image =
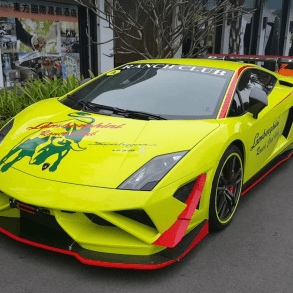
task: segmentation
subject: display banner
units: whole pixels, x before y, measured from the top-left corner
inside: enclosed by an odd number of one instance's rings
[[[0,0],[0,16],[4,17],[25,18],[37,19],[44,20],[63,21],[78,22],[78,8],[77,6],[60,3],[52,3],[43,1],[35,0],[19,1],[21,0],[11,0],[3,1],[5,0]]]
[[[2,65],[3,85],[9,87],[16,85],[23,85],[31,78],[41,78],[45,77],[54,78],[54,76],[66,78],[72,74],[80,79],[80,67],[78,15],[78,7],[71,5],[32,0],[20,1],[8,1],[0,0],[0,47],[2,52],[1,57]]]

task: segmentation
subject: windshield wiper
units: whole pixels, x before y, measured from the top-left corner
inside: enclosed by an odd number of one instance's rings
[[[104,105],[100,104],[92,103],[88,102],[87,104],[94,108],[102,109],[103,110],[107,110],[119,113],[126,113],[124,112],[128,110],[125,110],[120,108],[109,106]]]
[[[123,109],[115,107],[109,106],[93,103],[87,103],[92,107],[97,108],[105,110],[113,111],[113,113],[127,117],[145,118],[152,118],[158,120],[167,120],[167,119],[161,116],[155,114],[144,112],[131,110]]]
[[[98,113],[94,107],[93,107],[88,103],[80,100],[71,96],[72,95],[67,95],[67,99],[68,98],[75,101],[83,106],[82,111],[89,109],[95,113]]]
[[[67,97],[77,102],[82,105],[83,105],[83,110],[89,109],[98,114],[103,114],[105,113],[100,113],[99,110],[107,110],[112,111],[112,113],[117,115],[121,115],[125,117],[142,118],[144,118],[148,120],[152,119],[159,120],[167,120],[167,119],[161,116],[154,114],[145,112],[129,110],[121,109],[121,108],[104,105],[82,101],[69,95]]]
[[[159,120],[167,120],[167,119],[159,115],[154,114],[146,112],[137,111],[129,110],[125,110],[125,117],[129,117],[140,118],[148,118],[148,120],[152,119]]]

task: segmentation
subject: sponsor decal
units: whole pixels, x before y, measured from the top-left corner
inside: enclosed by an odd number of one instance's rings
[[[257,155],[260,155],[265,149],[269,148],[269,147],[274,140],[279,136],[280,132],[278,131],[272,136],[271,136],[265,144],[257,148]]]
[[[120,70],[133,69],[138,69],[136,68],[142,69],[146,69],[150,68],[157,69],[169,70],[184,71],[193,72],[210,75],[224,77],[228,74],[228,71],[230,76],[230,71],[228,70],[224,70],[216,68],[185,65],[164,64],[128,64],[130,65],[126,65]]]
[[[82,112],[68,113],[69,119],[68,120],[55,123],[51,122],[46,122],[26,129],[34,132],[27,136],[8,153],[5,157],[0,160],[0,172],[5,172],[11,168],[15,163],[26,157],[30,158],[29,165],[41,165],[43,171],[48,170],[52,172],[56,171],[62,160],[72,151],[83,151],[87,149],[82,147],[81,148],[80,143],[84,137],[97,135],[99,129],[108,128],[117,129],[122,128],[126,124],[118,125],[114,125],[110,123],[106,124],[102,122],[98,124],[95,123],[95,119],[88,113]],[[54,155],[55,161],[48,165],[48,159],[53,157]]]
[[[273,124],[268,130],[264,129],[263,133],[261,136],[260,133],[257,133],[255,136],[253,144],[250,149],[251,152],[260,142],[261,142],[268,136],[270,136],[273,131],[278,127],[279,123],[279,122],[277,119]]]
[[[114,147],[119,147],[118,149],[114,149],[111,151],[116,152],[145,152],[145,147],[155,147],[158,145],[143,144],[129,143],[125,143],[123,142],[119,143],[113,142],[115,143],[109,142],[95,142],[91,144],[88,145],[102,146],[105,147],[113,146]]]
[[[124,143],[124,142],[119,143],[103,142],[95,142],[92,144],[90,145],[103,146],[120,146],[125,148],[140,147],[146,147],[144,146],[153,147],[158,145],[141,144],[137,144],[133,143],[133,144]]]
[[[26,128],[28,129],[26,130],[42,129],[61,128],[69,128],[80,127],[84,129],[97,128],[108,128],[117,129],[121,128],[127,124],[116,125],[110,124],[112,123],[105,124],[102,122],[98,124],[75,124],[71,123],[63,124],[56,124],[52,122],[45,122],[35,126]]]

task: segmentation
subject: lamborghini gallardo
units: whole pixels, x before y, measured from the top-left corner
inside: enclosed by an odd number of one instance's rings
[[[0,232],[24,243],[74,256],[85,264],[110,267],[138,269],[156,269],[175,263],[185,255],[212,230],[218,231],[230,224],[236,212],[240,197],[279,164],[291,157],[293,146],[293,79],[252,64],[210,59],[166,59],[137,61],[119,67],[95,78],[62,97],[45,100],[32,105],[14,117],[0,132]]]

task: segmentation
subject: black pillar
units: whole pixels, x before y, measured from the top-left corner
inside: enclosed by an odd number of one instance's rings
[[[90,77],[89,72],[89,48],[88,46],[89,42],[86,33],[88,27],[87,20],[87,12],[86,8],[82,7],[79,7],[78,10],[79,28],[80,48],[80,63],[81,75],[85,78],[86,78]]]
[[[286,31],[287,25],[290,19],[291,4],[291,0],[283,0],[282,7],[282,17],[281,21],[280,42],[280,54],[282,55],[284,54],[285,40]]]
[[[217,54],[221,53],[222,41],[223,25],[219,26],[218,25],[215,29],[215,40],[214,38],[215,43],[214,47],[214,51],[213,53]],[[224,1],[222,0],[218,0],[216,3],[216,5]],[[219,13],[223,13],[223,9],[222,8],[219,12]]]
[[[90,31],[90,35],[93,42],[91,45],[91,69],[95,76],[99,75],[98,74],[98,49],[96,44],[94,43],[97,42],[97,16],[94,12],[90,11],[89,13]]]
[[[256,0],[255,3],[255,7],[254,7],[256,10],[254,14],[253,13],[251,30],[250,47],[249,54],[254,55],[256,54],[257,50],[257,43],[259,40],[259,28],[262,23],[261,18],[263,7],[263,1],[261,0]]]

